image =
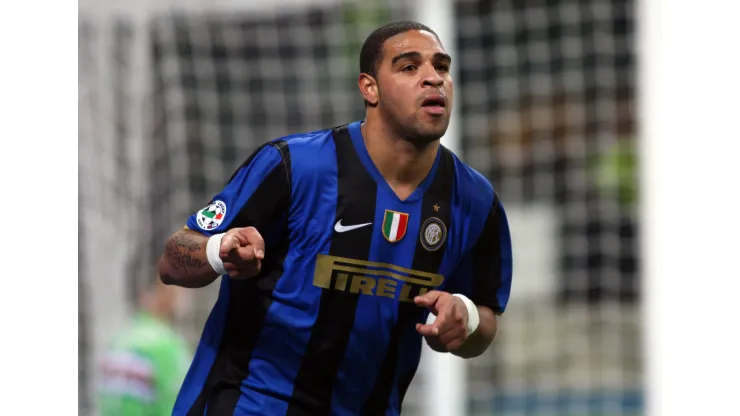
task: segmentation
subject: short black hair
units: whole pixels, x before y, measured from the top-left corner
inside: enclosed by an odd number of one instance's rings
[[[385,25],[374,30],[366,39],[361,49],[360,56],[360,72],[376,77],[377,73],[378,67],[382,59],[383,46],[386,40],[398,34],[413,30],[422,30],[432,33],[439,40],[438,35],[431,29],[425,25],[414,21],[397,21]]]

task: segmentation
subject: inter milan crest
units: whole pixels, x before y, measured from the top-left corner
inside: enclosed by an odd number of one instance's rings
[[[400,241],[405,235],[407,230],[409,214],[394,211],[386,209],[384,217],[382,231],[384,236],[389,242],[394,243]]]
[[[445,240],[447,231],[445,225],[439,218],[431,217],[425,221],[421,228],[420,235],[420,240],[424,248],[429,251],[436,251],[441,247]]]
[[[199,227],[208,231],[215,229],[222,223],[226,212],[226,207],[225,203],[219,200],[217,200],[212,202],[206,207],[197,213],[196,220]]]

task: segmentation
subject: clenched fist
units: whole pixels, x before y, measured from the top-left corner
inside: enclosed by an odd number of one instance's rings
[[[415,296],[414,301],[416,305],[428,308],[437,318],[430,324],[416,323],[416,330],[425,337],[431,348],[439,352],[451,352],[460,347],[467,339],[468,311],[463,300],[447,292],[432,290],[420,296]]]
[[[252,277],[258,274],[261,269],[261,261],[264,257],[265,244],[262,237],[256,228],[252,227],[232,228],[224,234],[221,240],[219,256],[223,262],[224,266],[230,277],[243,279]]]

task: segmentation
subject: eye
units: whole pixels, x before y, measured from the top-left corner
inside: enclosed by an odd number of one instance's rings
[[[438,64],[436,67],[437,70],[441,72],[449,72],[449,68],[450,68],[448,64]]]
[[[418,67],[414,66],[416,65],[410,64],[403,67],[402,67],[401,71],[406,72],[413,72]]]

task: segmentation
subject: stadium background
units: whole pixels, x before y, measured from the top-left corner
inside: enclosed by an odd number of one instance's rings
[[[638,296],[639,261],[636,234],[634,149],[634,2],[602,0],[455,1],[451,18],[455,35],[456,98],[461,136],[460,153],[464,160],[490,178],[508,207],[514,241],[515,277],[511,300],[497,343],[485,356],[467,361],[467,408],[463,415],[637,415],[643,411]],[[359,46],[372,29],[390,20],[413,18],[420,3],[408,1],[347,1],[329,0],[269,2],[246,1],[134,1],[115,5],[99,0],[79,1],[79,158],[80,162],[79,397],[80,415],[95,414],[96,366],[105,343],[134,310],[134,292],[151,278],[164,239],[215,193],[244,158],[262,142],[281,135],[329,127],[362,118],[363,108],[355,86]],[[215,287],[189,293],[188,306],[179,311],[176,327],[194,344],[215,298]],[[423,414],[430,374],[423,365],[407,396],[403,414]]]

